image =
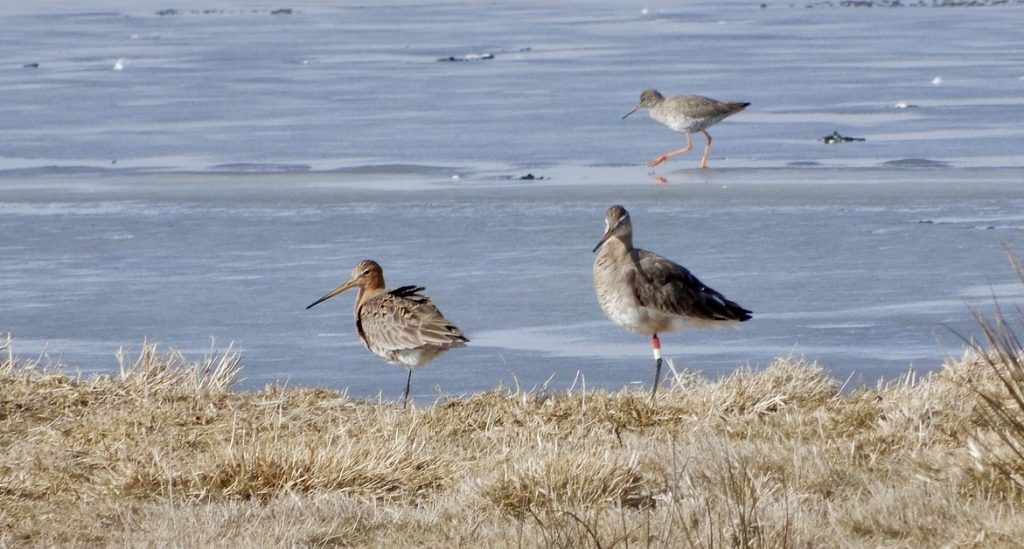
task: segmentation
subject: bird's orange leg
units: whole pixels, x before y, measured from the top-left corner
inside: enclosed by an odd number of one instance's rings
[[[706,130],[702,130],[707,140],[705,149],[701,161],[700,165],[700,169],[707,169],[707,159],[709,152],[711,148],[712,138],[710,134]]]
[[[660,378],[660,373],[662,362],[660,339],[658,338],[657,334],[654,334],[651,341],[653,353],[655,360],[655,377],[651,396],[652,404],[654,401]]]
[[[664,162],[669,158],[683,154],[691,150],[692,148],[691,137],[689,133],[686,133],[687,139],[687,143],[683,148],[668,152],[656,158],[652,159],[647,162],[648,166],[654,167]]]

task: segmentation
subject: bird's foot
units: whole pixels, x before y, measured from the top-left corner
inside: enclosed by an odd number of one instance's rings
[[[650,167],[654,167],[659,165],[667,160],[669,156],[661,156],[647,161],[647,165]]]

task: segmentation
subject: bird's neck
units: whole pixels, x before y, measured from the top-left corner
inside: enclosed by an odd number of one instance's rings
[[[367,284],[359,288],[359,291],[353,307],[354,318],[359,319],[359,312],[363,305],[370,300],[385,291],[383,284]]]
[[[620,255],[624,255],[629,253],[633,249],[632,238],[632,234],[627,234],[623,235],[617,235],[608,239],[602,247],[602,252],[609,254]]]
[[[676,113],[667,105],[665,101],[661,101],[649,109],[649,115],[652,120],[667,125],[669,121],[673,119]]]

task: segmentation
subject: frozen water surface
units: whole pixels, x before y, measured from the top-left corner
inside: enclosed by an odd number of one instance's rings
[[[195,354],[234,340],[244,354],[244,388],[275,381],[347,388],[353,395],[398,397],[405,373],[362,350],[350,317],[353,294],[304,310],[366,256],[382,262],[389,285],[420,284],[473,341],[415,374],[415,395],[467,393],[506,384],[568,386],[580,371],[589,386],[618,387],[652,377],[648,343],[605,321],[593,296],[589,271],[608,205],[622,202],[633,214],[637,243],[689,266],[704,281],[756,313],[741,329],[667,334],[663,346],[678,365],[717,375],[793,353],[819,361],[839,376],[869,382],[914,368],[935,369],[973,328],[965,304],[1022,305],[1024,298],[998,243],[1024,252],[1024,109],[1022,6],[850,8],[752,2],[664,3],[350,4],[342,2],[96,3],[45,1],[4,7],[0,36],[0,329],[12,333],[17,353],[47,352],[87,371],[112,370],[114,349],[152,338]],[[751,108],[715,127],[710,171],[697,172],[698,151],[671,161],[652,177],[642,160],[681,146],[681,137],[641,116],[620,120],[647,87],[752,102]],[[834,131],[866,141],[826,146],[816,139]],[[493,59],[438,62],[488,53]]]

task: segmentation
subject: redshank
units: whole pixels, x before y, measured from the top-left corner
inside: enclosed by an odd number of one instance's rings
[[[687,141],[684,147],[664,154],[647,162],[649,166],[656,166],[670,158],[687,152],[692,149],[691,134],[700,131],[706,136],[706,144],[699,168],[707,169],[707,159],[713,139],[706,129],[728,117],[745,109],[751,103],[720,101],[696,95],[673,96],[667,99],[656,90],[648,89],[643,92],[637,105],[628,113],[622,117],[624,119],[641,108],[649,109],[650,118],[675,131],[685,133]]]

